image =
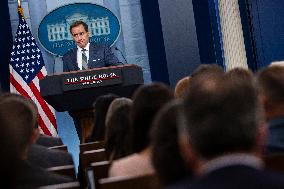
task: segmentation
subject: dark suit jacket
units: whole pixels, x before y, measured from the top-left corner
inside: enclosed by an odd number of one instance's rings
[[[284,151],[284,116],[280,117],[278,117],[273,119],[269,121],[268,125],[269,133],[267,141],[267,153],[283,153]]]
[[[33,145],[32,145],[28,153],[28,162],[36,166],[44,168],[48,168],[56,166],[71,165],[75,164],[73,162],[72,156],[68,153],[64,151],[52,149],[48,149],[47,147],[35,144]]]
[[[193,189],[251,189],[284,189],[284,175],[268,172],[263,170],[259,170],[246,166],[236,165],[234,166],[230,166],[226,167],[213,171],[206,175],[192,182],[188,182],[169,187],[166,189],[186,189],[184,188]]]
[[[89,58],[88,65],[89,69],[103,67],[119,65],[120,64],[118,60],[112,51],[108,46],[100,44],[94,44],[90,43],[89,52]],[[63,57],[63,72],[77,71],[79,68],[77,62],[77,48],[76,48],[69,50]]]
[[[38,139],[37,138],[36,144],[41,145],[47,147],[59,146],[63,145],[63,143],[61,139],[62,138],[56,137],[54,137],[46,135],[41,134]]]
[[[37,188],[41,186],[64,183],[71,182],[75,182],[71,178],[51,173],[47,171],[42,168],[37,167],[25,161],[23,161],[21,165],[21,166],[18,167],[16,181],[16,188],[26,189],[30,189]]]

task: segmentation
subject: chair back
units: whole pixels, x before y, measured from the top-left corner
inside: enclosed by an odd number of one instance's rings
[[[273,171],[284,172],[284,153],[274,153],[276,154],[271,154],[264,156],[264,160],[266,169],[269,170]]]
[[[144,175],[146,176],[132,177],[113,177],[101,179],[99,181],[99,189],[159,189],[160,187],[158,179],[156,175]]]
[[[57,146],[47,147],[50,149],[61,150],[67,152],[68,152],[67,146],[65,145],[61,145]]]
[[[66,165],[64,166],[59,166],[53,167],[46,169],[50,172],[53,172],[57,174],[68,176],[74,179],[75,180],[76,178],[75,169],[74,165]]]
[[[95,150],[99,149],[104,148],[105,144],[105,142],[103,141],[96,141],[94,142],[84,143],[80,144],[80,152],[81,154],[85,152],[86,151]]]
[[[103,161],[107,160],[106,159],[105,149],[100,149],[96,150],[86,151],[81,154],[81,158],[82,166],[83,169],[81,170],[86,171],[84,170],[92,164],[90,163],[96,162]]]
[[[39,187],[39,189],[80,189],[80,183],[78,182],[71,182],[69,183],[64,183],[60,184],[50,185]]]

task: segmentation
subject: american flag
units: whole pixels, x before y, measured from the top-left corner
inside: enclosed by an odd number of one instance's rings
[[[41,52],[37,45],[35,40],[24,18],[23,13],[21,7],[19,7],[19,23],[15,37],[12,49],[9,68],[10,70],[10,92],[20,94],[33,100],[37,104],[39,114],[38,121],[40,132],[51,136],[57,136],[57,128],[54,109],[41,97],[40,92],[39,81],[47,74]]]

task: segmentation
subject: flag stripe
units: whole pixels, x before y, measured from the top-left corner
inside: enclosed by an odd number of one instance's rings
[[[45,76],[43,76],[44,74],[42,73],[46,72],[44,68],[39,73],[35,79],[33,80],[36,87],[39,92],[40,90],[39,81],[40,79],[38,78],[42,78]],[[48,107],[51,111],[52,115],[54,118],[55,120],[55,112],[52,106],[51,106],[47,103],[44,101]],[[53,126],[57,127],[56,124]]]
[[[33,92],[34,95],[37,100],[41,106],[48,118],[51,122],[52,123],[54,123],[55,125],[56,121],[55,118],[53,114],[49,108],[46,103],[42,98],[40,94],[40,93],[32,81],[29,85],[29,86]]]
[[[26,97],[30,98],[28,94],[22,87],[15,79],[11,73],[10,74],[10,82],[14,87],[16,91],[10,91],[13,92],[17,92],[21,94]]]
[[[26,92],[13,76],[14,75],[10,74],[10,83],[15,87],[15,91],[12,91],[18,93],[19,93],[28,98],[31,99],[30,95]],[[39,114],[39,125],[41,125],[41,127],[42,131],[46,134],[51,135],[51,133],[48,129],[46,125],[42,119],[42,117],[40,113]]]
[[[44,133],[48,135],[52,135],[51,132],[50,132],[42,119],[42,118],[40,115],[38,119],[39,125],[41,125],[41,128]]]
[[[14,71],[12,67],[10,67],[10,82],[14,87],[14,89],[16,90],[12,91],[12,88],[10,89],[12,93],[13,92],[18,93],[23,95],[24,96],[33,100],[36,104],[37,105],[40,117],[39,118],[38,123],[40,126],[43,133],[48,135],[57,136],[56,126],[56,122],[52,123],[45,114],[45,113],[37,99],[29,86],[24,86],[24,88],[19,84],[24,82],[20,76]],[[49,127],[52,125],[53,125],[53,127]],[[52,114],[54,117],[53,113]],[[54,120],[55,122],[55,117]]]

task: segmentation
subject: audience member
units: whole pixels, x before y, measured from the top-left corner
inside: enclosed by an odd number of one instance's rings
[[[269,130],[268,134],[267,149],[268,153],[273,152],[284,152],[284,66],[277,65],[273,65],[261,70],[258,74],[258,80],[260,92],[261,99],[265,110]]]
[[[133,102],[131,116],[131,125],[133,129],[132,140],[133,150],[134,154],[125,157],[114,161],[111,167],[109,172],[109,176],[139,176],[154,173],[154,169],[151,162],[151,151],[149,131],[150,131],[153,119],[161,107],[174,98],[173,92],[166,85],[159,83],[154,83],[147,85],[141,86],[135,93],[133,97]]]
[[[132,100],[128,98],[122,97],[123,98],[118,98],[114,100],[113,101],[110,105],[106,116],[106,128],[105,147],[107,158],[108,160],[112,161],[126,156],[130,154],[131,152],[131,135],[130,118],[129,114],[130,114],[132,104]]]
[[[153,127],[151,132],[152,150],[152,160],[155,171],[159,179],[161,185],[166,186],[174,184],[179,181],[186,179],[192,176],[192,170],[187,168],[181,154],[178,142],[178,130],[177,126],[180,120],[181,108],[182,105],[180,101],[173,101],[161,109],[157,115],[153,123]]]
[[[8,175],[14,178],[13,187],[20,188],[36,188],[43,185],[56,184],[66,182],[70,182],[73,180],[68,178],[50,173],[41,168],[35,166],[28,162],[27,161],[27,153],[31,145],[35,142],[37,138],[39,133],[39,129],[35,127],[37,127],[37,117],[38,115],[36,105],[32,101],[27,99],[22,96],[14,94],[4,94],[0,96],[0,128],[1,130],[0,135],[1,143],[0,141],[1,149],[1,158],[11,157],[5,161],[6,162],[1,161],[1,172],[10,169],[16,174],[10,175],[10,172],[8,170]],[[5,175],[5,177],[1,177],[2,179],[9,176]]]
[[[226,74],[214,74],[210,76],[209,80],[202,74],[192,79],[188,95],[185,101],[185,111],[186,123],[180,125],[181,136],[181,142],[184,153],[188,158],[196,158],[198,162],[195,172],[199,178],[192,182],[171,188],[191,188],[189,189],[214,188],[223,189],[232,188],[265,189],[284,188],[284,176],[268,172],[263,170],[263,163],[260,157],[265,140],[265,133],[266,129],[262,111],[254,81],[252,77],[246,79],[242,78],[236,82],[235,72]]]
[[[192,76],[187,76],[183,78],[178,81],[175,87],[174,94],[176,98],[182,98],[182,99],[186,96],[188,89],[191,77]]]
[[[108,95],[103,95],[98,97],[93,104],[94,112],[94,125],[91,132],[90,136],[88,137],[87,142],[100,141],[104,140],[105,134],[105,122],[106,116],[109,106],[114,99],[117,98],[118,98],[118,96],[113,94],[106,94]]]
[[[200,74],[203,74],[203,78],[204,77],[216,74],[224,73],[224,72],[223,68],[216,64],[202,64],[196,68],[191,75],[191,77],[194,77]]]

